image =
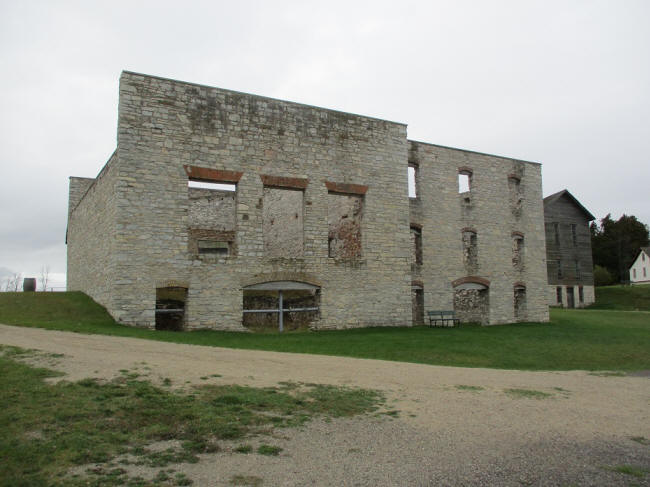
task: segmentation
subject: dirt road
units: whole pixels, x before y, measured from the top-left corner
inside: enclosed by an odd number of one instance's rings
[[[562,372],[531,372],[432,366],[384,361],[180,345],[146,340],[60,332],[0,325],[0,343],[64,354],[55,368],[64,371],[70,381],[86,377],[113,378],[123,369],[147,370],[153,382],[169,377],[174,384],[236,383],[257,386],[273,385],[280,381],[312,382],[378,389],[386,392],[391,408],[399,411],[399,418],[361,417],[330,422],[316,421],[299,430],[279,430],[274,441],[284,449],[282,456],[238,455],[226,451],[204,457],[198,465],[183,465],[181,469],[199,485],[228,485],[238,475],[263,485],[628,485],[650,485],[650,473],[639,479],[605,468],[629,465],[650,469],[650,446],[638,438],[650,438],[650,378],[642,377],[599,376],[580,371]],[[542,399],[510,394],[508,389],[524,389],[551,394]]]

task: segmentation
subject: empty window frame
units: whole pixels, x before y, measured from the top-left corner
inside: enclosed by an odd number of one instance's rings
[[[225,171],[218,171],[187,166],[186,171],[188,175],[188,242],[190,253],[197,255],[206,255],[225,256],[234,255],[236,226],[237,190],[236,182],[242,174]],[[197,180],[191,176],[194,171],[202,177]],[[221,175],[223,180],[217,179]]]
[[[408,194],[409,198],[417,198],[418,194],[417,180],[418,172],[418,166],[414,164],[409,164],[408,169]]]
[[[646,269],[644,266],[643,268],[643,277],[647,277],[646,273]]]
[[[633,277],[635,280],[637,276],[636,273],[636,269],[633,269]]]
[[[362,239],[361,228],[363,213],[363,196],[355,194],[346,194],[335,192],[329,192],[327,197],[328,213],[328,257],[333,258],[351,259],[361,257],[362,253]]]
[[[304,252],[303,205],[304,194],[303,190],[273,187],[264,187],[263,202],[263,227],[265,255],[269,257],[302,257]]]
[[[513,267],[520,269],[523,265],[524,242],[524,238],[523,234],[517,233],[513,233],[512,238],[512,252],[513,250],[512,261]]]
[[[464,264],[468,271],[475,271],[478,266],[478,240],[476,231],[472,229],[463,229],[462,234],[463,256]]]
[[[521,214],[522,203],[521,182],[520,178],[514,175],[510,175],[508,178],[509,199],[512,212],[517,216]]]
[[[563,301],[563,297],[562,288],[563,287],[559,286],[557,287],[556,288],[556,300],[557,304],[562,305]]]
[[[236,184],[230,183],[213,182],[205,181],[201,181],[189,179],[188,182],[188,188],[194,188],[221,191],[236,192]]]
[[[515,321],[521,321],[526,319],[527,313],[527,302],[526,289],[523,285],[519,285],[514,287],[513,294],[513,302]]]
[[[563,279],[563,269],[562,262],[563,261],[559,260],[557,262],[557,278],[559,279]]]
[[[466,168],[460,168],[458,174],[458,193],[465,193],[471,191],[472,179],[473,173],[470,169]]]
[[[203,239],[197,241],[197,249],[199,254],[213,254],[217,255],[226,256],[230,254],[230,242],[226,241],[212,240]]]
[[[422,233],[421,229],[417,226],[411,226],[410,228],[411,242],[413,254],[413,261],[417,266],[422,265],[423,261],[422,248]]]

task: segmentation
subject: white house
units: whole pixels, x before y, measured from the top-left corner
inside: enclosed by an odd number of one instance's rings
[[[641,247],[632,266],[631,266],[629,271],[631,284],[650,284],[650,247]]]

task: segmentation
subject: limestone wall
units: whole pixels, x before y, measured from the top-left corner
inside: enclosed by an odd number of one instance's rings
[[[171,280],[188,284],[186,319],[188,328],[206,327],[225,329],[240,329],[243,282],[272,279],[276,276],[314,275],[321,283],[321,321],[324,326],[411,325],[409,228],[406,171],[407,150],[405,125],[219,89],[124,72],[121,78],[118,135],[119,170],[116,183],[118,220],[115,248],[117,283],[112,313],[123,322],[151,327],[154,322],[155,289]],[[236,256],[193,255],[188,251],[189,203],[186,166],[241,173],[236,193]],[[285,254],[268,255],[264,246],[264,188],[290,186],[295,179],[306,183],[301,190],[304,202],[302,256],[288,247]],[[363,198],[364,212],[361,227],[361,259],[328,259],[328,215],[326,182],[339,184],[338,188],[369,187]]]
[[[242,306],[245,286],[268,281],[300,281],[319,286],[320,314],[311,325],[320,329],[366,326],[407,326],[425,310],[454,308],[454,304],[480,301],[478,309],[464,314],[472,319],[492,324],[515,321],[515,287],[521,320],[542,321],[548,320],[546,272],[540,165],[407,140],[403,124],[171,80],[125,72],[120,81],[117,151],[83,197],[83,181],[71,183],[71,201],[79,201],[71,214],[68,229],[69,287],[87,292],[105,306],[122,323],[153,328],[157,287],[186,288],[185,327],[242,330]],[[235,193],[188,188],[188,179],[236,184]],[[461,292],[460,282],[471,282],[475,289],[488,286],[488,295],[474,301]],[[407,165],[416,165],[417,198],[408,198]],[[209,240],[228,245],[228,252],[203,253],[200,246]],[[468,174],[471,187],[466,193],[458,193],[458,173]],[[421,243],[422,265],[415,263],[416,232]],[[524,237],[515,257],[512,239]],[[468,255],[467,244],[476,245]]]
[[[515,322],[514,301],[514,286],[518,283],[526,286],[526,319],[532,321],[548,321],[543,207],[542,203],[541,166],[538,164],[418,142],[409,141],[409,162],[417,165],[416,182],[418,189],[417,197],[410,202],[412,223],[421,225],[423,256],[423,263],[415,277],[423,282],[425,309],[454,309],[454,281],[466,277],[470,273],[489,282],[489,315],[485,321],[493,324]],[[468,265],[466,247],[463,242],[472,231],[476,233],[477,245],[475,259],[476,265]],[[517,266],[513,265],[513,231],[525,235]],[[458,173],[471,173],[471,191],[459,193]],[[464,313],[477,321],[471,313]]]
[[[115,186],[118,160],[116,151],[110,158],[96,179],[82,178],[70,178],[70,201],[72,207],[69,211],[69,215],[66,240],[67,244],[67,290],[78,290],[82,291],[110,310],[114,309],[113,301],[114,295],[113,287],[117,277],[115,273],[114,246],[116,227]]]

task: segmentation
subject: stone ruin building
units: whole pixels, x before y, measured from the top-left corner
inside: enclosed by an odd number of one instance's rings
[[[147,328],[242,330],[266,326],[293,328],[306,325],[313,329],[411,325],[425,322],[425,310],[455,310],[462,321],[489,324],[548,320],[544,223],[540,164],[408,140],[405,124],[125,71],[120,78],[117,147],[96,178],[71,177],[67,234],[68,289],[83,291],[104,306],[118,322]]]

